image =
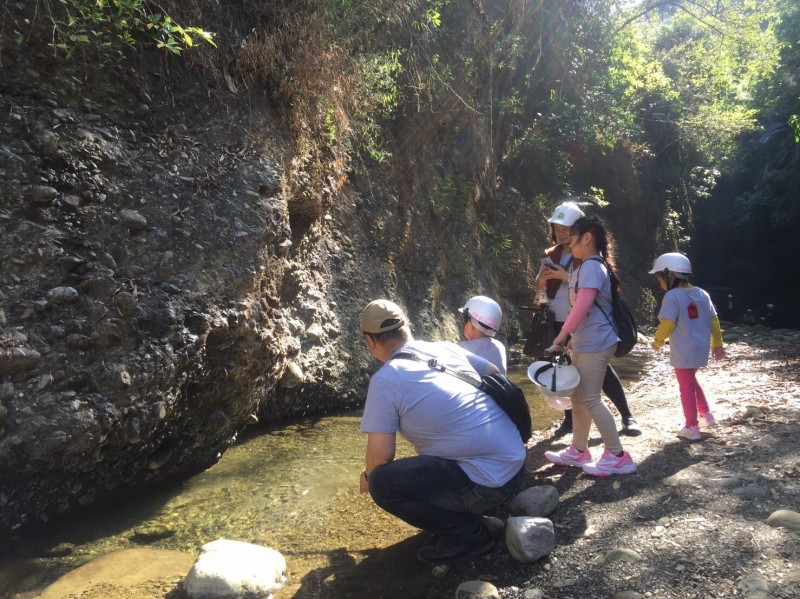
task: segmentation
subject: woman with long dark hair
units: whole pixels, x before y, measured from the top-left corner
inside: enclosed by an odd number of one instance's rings
[[[557,206],[548,222],[550,226],[552,240],[555,245],[545,251],[545,258],[535,284],[537,292],[545,294],[548,307],[555,314],[554,328],[557,336],[570,311],[568,296],[568,289],[571,273],[580,266],[581,260],[573,257],[569,249],[571,238],[571,227],[577,220],[585,215],[578,204],[572,201],[566,201]],[[620,379],[613,367],[609,364],[603,381],[602,390],[615,406],[619,412],[622,424],[621,433],[630,436],[639,436],[642,432],[629,407],[626,395]],[[560,437],[573,432],[572,411],[568,409],[562,422],[555,432],[555,436]]]
[[[602,220],[595,215],[578,218],[572,225],[570,247],[573,256],[582,262],[570,277],[569,290],[571,310],[551,349],[562,351],[570,335],[570,346],[573,364],[579,371],[580,383],[571,396],[573,411],[573,436],[571,445],[566,450],[545,452],[545,457],[555,465],[580,467],[585,473],[595,476],[606,476],[614,474],[629,474],[636,471],[636,465],[629,454],[623,449],[613,416],[601,398],[602,384],[611,358],[614,354],[619,339],[612,324],[605,315],[612,313],[613,295],[620,292],[618,279],[614,272],[613,241]],[[593,460],[587,445],[592,422],[600,432],[605,448],[601,458]]]

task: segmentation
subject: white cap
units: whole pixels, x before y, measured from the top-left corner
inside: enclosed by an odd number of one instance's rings
[[[566,226],[571,226],[580,218],[585,215],[577,204],[573,202],[565,202],[556,207],[552,215],[548,221],[548,223]]]

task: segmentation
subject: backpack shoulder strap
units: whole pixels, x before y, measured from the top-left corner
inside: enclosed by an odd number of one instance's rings
[[[439,363],[436,358],[425,359],[412,352],[399,352],[391,357],[390,359],[397,359],[395,358],[406,359],[426,363],[431,368],[458,378],[472,385],[472,386],[480,388],[481,384],[480,381],[476,381],[466,373],[463,373],[448,367],[446,365]]]
[[[605,312],[596,299],[595,299],[593,303],[600,311],[611,326],[617,336],[619,336],[616,325],[606,312]],[[590,260],[605,264],[605,261],[599,257],[593,256],[583,261],[585,262]],[[579,284],[580,268],[577,272],[576,285],[576,293],[579,288]],[[611,285],[612,295],[612,304],[614,300],[613,285]],[[609,271],[609,277],[614,276]]]
[[[576,274],[576,293],[579,288],[580,271],[580,267],[586,262],[591,260],[592,261],[601,262],[599,263],[605,264],[605,261],[599,257],[593,256],[581,261],[581,264],[577,267]]]

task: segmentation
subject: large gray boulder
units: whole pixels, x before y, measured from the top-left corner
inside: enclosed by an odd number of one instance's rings
[[[559,497],[557,489],[551,485],[541,485],[526,489],[515,496],[511,501],[509,505],[509,510],[512,516],[543,517],[548,516],[556,510],[559,504]]]

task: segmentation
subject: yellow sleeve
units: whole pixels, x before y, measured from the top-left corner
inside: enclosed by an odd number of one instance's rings
[[[723,346],[723,340],[718,316],[713,316],[711,323],[712,327],[711,336],[711,348],[717,348]]]
[[[661,348],[674,330],[676,325],[674,320],[659,318],[659,325],[654,336],[654,345]]]

